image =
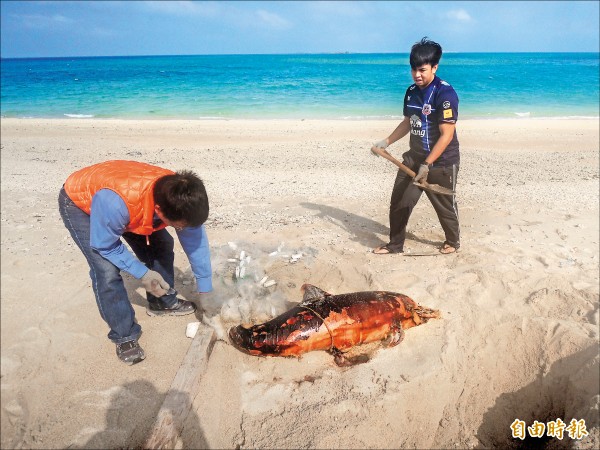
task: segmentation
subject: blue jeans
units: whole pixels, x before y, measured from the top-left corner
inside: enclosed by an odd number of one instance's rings
[[[117,344],[140,338],[141,328],[135,319],[135,314],[131,304],[119,269],[90,246],[90,216],[74,204],[62,188],[58,198],[60,213],[64,223],[75,242],[86,258],[90,268],[90,274],[92,285],[100,315],[110,328],[108,338]],[[170,286],[174,287],[174,241],[171,235],[164,228],[149,235],[149,245],[144,236],[126,232],[122,237],[130,246],[138,258],[150,269],[160,273]],[[173,306],[177,303],[176,292],[162,297],[156,297],[147,291],[147,298],[149,302],[157,302],[167,307]]]

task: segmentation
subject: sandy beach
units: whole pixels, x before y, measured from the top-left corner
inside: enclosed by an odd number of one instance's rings
[[[1,127],[1,448],[126,448],[142,446],[191,342],[185,335],[186,323],[200,319],[219,335],[178,445],[183,448],[522,448],[600,448],[599,265],[599,120],[467,120],[457,123],[462,158],[456,195],[461,221],[462,250],[454,255],[410,256],[415,253],[432,253],[443,241],[443,233],[429,201],[423,195],[409,223],[405,255],[373,255],[371,249],[388,241],[388,205],[397,168],[369,152],[371,144],[389,135],[399,121],[285,120],[59,120],[2,118]],[[206,229],[211,245],[215,292],[195,317],[148,317],[140,284],[128,275],[125,280],[143,333],[140,342],[148,358],[131,368],[119,361],[97,309],[84,258],[71,239],[58,214],[57,195],[67,175],[82,167],[110,159],[131,159],[174,169],[192,169],[204,179],[212,206]],[[311,352],[298,359],[252,357],[232,348],[224,333],[228,326],[269,319],[301,300],[303,283],[310,283],[334,294],[379,289],[406,294],[421,305],[441,310],[442,317],[407,331],[404,341],[392,349],[369,343],[369,362],[340,369],[326,352]],[[516,418],[527,423],[584,420],[589,434],[578,439],[552,437],[512,439],[510,426]],[[176,289],[188,300],[197,300],[189,263],[176,240]],[[252,258],[247,279],[233,282],[231,261],[243,251]],[[387,149],[398,158],[409,148],[406,138]],[[255,277],[267,276],[278,283],[267,289],[258,289]],[[295,263],[289,255],[303,254]]]

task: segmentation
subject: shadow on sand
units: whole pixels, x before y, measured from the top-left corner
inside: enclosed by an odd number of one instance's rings
[[[388,240],[383,241],[379,235],[383,235],[387,237],[389,234],[389,227],[382,224],[376,221],[335,207],[307,202],[300,203],[300,205],[306,208],[319,211],[318,217],[328,221],[338,226],[350,234],[351,240],[364,246],[374,248],[386,244]],[[417,237],[412,232],[406,232],[406,239],[432,246],[440,245],[438,241],[433,241]]]
[[[483,421],[476,435],[480,443],[480,448],[535,449],[560,449],[573,448],[576,441],[570,438],[566,429],[563,440],[545,435],[541,437],[531,437],[528,431],[524,440],[512,437],[511,425],[515,419],[523,420],[528,428],[536,420],[544,424],[561,419],[568,427],[572,419],[584,420],[588,431],[593,427],[599,427],[598,412],[594,403],[598,397],[599,349],[594,345],[582,351],[557,361],[552,365],[549,372],[545,375],[540,374],[536,380],[515,392],[501,394],[496,400],[495,405],[484,414]],[[585,441],[581,441],[585,448],[594,448],[586,445]]]
[[[158,392],[152,383],[140,380],[125,384],[114,391],[107,410],[105,429],[92,436],[81,448],[92,449],[138,448],[143,448],[152,431],[157,416],[166,395]],[[208,447],[199,419],[192,407],[188,415],[185,421],[186,429],[185,435],[194,436],[194,442],[179,442],[178,448],[204,448]],[[186,392],[177,392],[183,402],[192,405],[192,400]]]

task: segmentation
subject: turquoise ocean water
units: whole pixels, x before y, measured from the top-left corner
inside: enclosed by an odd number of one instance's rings
[[[407,54],[295,54],[287,55],[159,56],[16,59],[1,59],[1,117],[66,118],[64,117],[187,119],[214,118],[307,118],[358,119],[401,118],[404,91],[412,82]],[[460,99],[460,118],[570,117],[599,117],[599,54],[592,53],[447,53],[443,57],[437,74],[455,87]]]

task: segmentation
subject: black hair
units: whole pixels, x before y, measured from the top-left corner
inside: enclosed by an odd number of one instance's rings
[[[183,170],[171,175],[167,175],[157,180],[154,187],[154,201],[160,208],[165,218],[173,222],[180,221],[184,222],[188,226],[194,227],[201,225],[207,220],[209,211],[209,203],[205,187],[202,181],[194,172],[187,170]]]
[[[421,41],[417,42],[412,46],[410,54],[410,65],[413,70],[429,63],[432,67],[438,64],[442,56],[442,48],[439,44],[424,37]]]

